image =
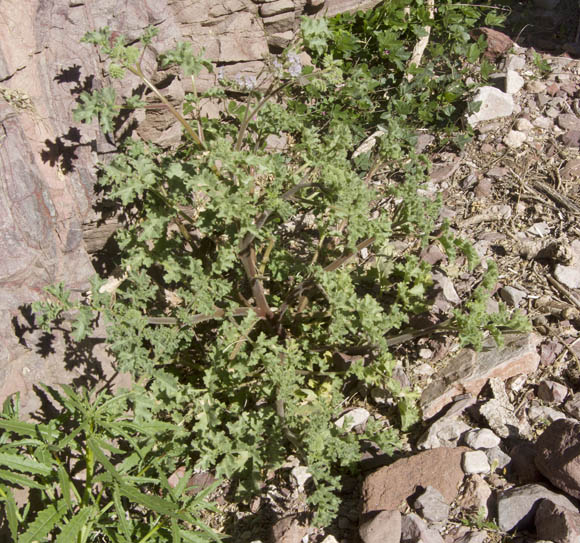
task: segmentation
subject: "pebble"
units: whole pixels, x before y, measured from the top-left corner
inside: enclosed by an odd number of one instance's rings
[[[521,303],[527,296],[527,294],[525,291],[509,286],[501,288],[500,295],[505,302],[513,307],[518,307]]]
[[[577,393],[570,397],[567,401],[564,406],[564,410],[573,417],[580,420],[580,393]]]
[[[506,74],[505,85],[505,90],[507,94],[512,95],[516,94],[524,87],[525,81],[521,75],[514,70],[510,70],[508,69]]]
[[[533,129],[533,125],[528,119],[524,118],[520,118],[516,123],[516,128],[518,131],[525,132],[525,133],[529,132]]]
[[[547,117],[540,116],[542,117],[538,117],[531,123],[536,127],[542,129],[547,130],[551,129],[553,125],[553,120]]]
[[[482,121],[491,120],[503,117],[510,116],[514,110],[514,102],[513,97],[509,94],[505,93],[494,87],[488,86],[484,86],[479,89],[472,102],[482,102],[479,111],[469,116],[467,120],[472,127]]]
[[[503,140],[503,143],[510,148],[515,149],[521,147],[526,140],[528,136],[523,132],[515,130],[510,130]]]
[[[550,402],[562,403],[565,399],[568,393],[568,387],[562,384],[555,381],[549,380],[545,380],[539,383],[537,394],[540,399],[545,401]]]
[[[509,465],[511,461],[511,457],[507,454],[498,446],[484,450],[490,464],[490,469],[497,471],[502,471]]]
[[[383,510],[373,517],[360,525],[359,530],[359,535],[364,543],[399,543],[401,536],[401,514],[395,510]]]
[[[462,468],[465,473],[468,474],[489,473],[491,468],[490,467],[488,459],[484,451],[473,451],[471,452],[464,452],[462,459]]]
[[[493,431],[483,428],[485,429],[473,429],[466,433],[464,437],[465,444],[473,449],[490,449],[499,445],[501,441],[500,437],[493,433]]]

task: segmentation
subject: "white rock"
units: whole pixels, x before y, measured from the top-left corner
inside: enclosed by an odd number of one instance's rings
[[[487,457],[484,451],[473,451],[471,452],[464,452],[462,459],[462,467],[463,471],[467,474],[484,473],[489,473],[490,469],[490,465]]]
[[[513,70],[507,70],[505,82],[506,94],[513,95],[517,93],[521,90],[525,83],[525,81],[521,75]]]
[[[507,56],[506,65],[506,70],[521,71],[525,66],[526,62],[525,57],[511,54]]]
[[[295,466],[291,471],[291,475],[298,489],[302,491],[306,482],[312,478],[311,474],[305,466]]]
[[[485,86],[479,89],[474,98],[473,102],[482,102],[479,111],[469,116],[467,120],[470,125],[475,126],[478,122],[509,116],[513,113],[514,105],[514,101],[512,96],[501,91],[495,87]]]
[[[541,237],[543,237],[549,234],[551,230],[550,226],[545,222],[539,222],[534,224],[526,231],[532,234]]]
[[[527,137],[525,133],[515,130],[511,130],[503,139],[504,144],[513,149],[517,149],[526,141]]]
[[[533,125],[528,119],[522,118],[516,122],[516,128],[518,131],[525,132],[529,132],[533,129]]]
[[[321,542],[324,543],[339,543],[333,535],[329,535]]]
[[[348,432],[352,430],[356,426],[364,424],[368,419],[370,415],[369,411],[363,408],[354,408],[346,413],[340,417],[335,421],[335,425],[340,428]]]
[[[500,437],[490,430],[485,428],[483,429],[474,429],[469,431],[464,437],[465,443],[470,447],[474,449],[490,449],[499,445],[501,441]]]

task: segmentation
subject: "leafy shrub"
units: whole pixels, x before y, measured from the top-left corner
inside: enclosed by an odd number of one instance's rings
[[[146,388],[155,418],[190,432],[190,451],[200,469],[214,469],[219,477],[236,478],[239,493],[255,492],[266,471],[279,466],[291,451],[310,469],[316,488],[308,498],[319,524],[327,524],[336,512],[340,470],[357,466],[360,438],[371,438],[390,453],[399,443],[393,424],[370,423],[362,436],[344,432],[333,423],[355,388],[376,386],[389,390],[399,408],[403,430],[416,419],[412,391],[402,390],[390,376],[395,362],[389,346],[426,332],[408,329],[411,317],[429,309],[430,267],[417,257],[417,249],[438,238],[452,259],[457,250],[464,252],[473,268],[477,264],[473,248],[436,226],[440,203],[418,194],[430,166],[424,157],[415,155],[411,116],[426,124],[452,118],[463,88],[453,72],[453,62],[439,61],[449,72],[438,77],[433,55],[428,74],[416,71],[412,83],[405,78],[409,49],[426,19],[421,9],[402,16],[402,2],[393,2],[367,14],[304,21],[303,38],[315,64],[306,64],[298,44],[274,60],[257,78],[229,81],[219,75],[219,85],[205,93],[196,93],[195,82],[202,70],[214,67],[184,43],[159,58],[161,69],[178,63],[195,86],[180,110],[168,102],[141,70],[141,51],[105,29],[87,34],[84,40],[97,45],[110,60],[109,74],[121,78],[127,70],[138,76],[184,127],[183,141],[176,149],[164,150],[151,143],[128,138],[113,160],[102,166],[101,185],[124,208],[127,224],[116,236],[123,255],[118,278],[94,278],[88,298],[75,302],[61,285],[49,289],[53,301],[35,306],[44,325],[68,312],[75,312],[74,338],[85,337],[97,315],[108,323],[108,342],[121,371],[130,371]],[[485,328],[498,337],[501,326],[521,326],[523,322],[504,313],[489,317],[482,309],[495,277],[492,263],[472,299],[440,326],[443,330],[459,330],[463,343],[479,344]],[[129,98],[122,106],[112,89],[83,93],[75,117],[86,123],[97,117],[104,131],[111,132],[120,109],[147,106],[146,96]],[[374,149],[353,152],[380,121],[382,126]],[[221,105],[221,119],[204,118],[200,110],[207,99]],[[440,29],[458,24],[450,4],[441,5]],[[467,48],[467,34],[456,29],[449,43]],[[279,152],[269,151],[268,142],[273,135],[287,141]],[[393,250],[397,240],[405,240],[410,249],[402,255]],[[393,175],[383,180],[374,174],[386,163]],[[335,363],[341,355],[358,355],[346,366]],[[149,29],[142,40],[144,48],[151,42],[154,32]]]

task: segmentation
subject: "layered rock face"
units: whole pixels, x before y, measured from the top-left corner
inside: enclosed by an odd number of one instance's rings
[[[29,0],[16,6],[10,2],[0,3],[0,33],[4,38],[0,43],[0,400],[9,392],[20,388],[23,392],[39,381],[54,382],[48,371],[50,357],[41,362],[32,343],[22,337],[30,326],[19,307],[40,298],[44,286],[63,280],[70,288],[82,290],[94,272],[83,239],[83,223],[93,220],[95,165],[98,160],[105,160],[114,148],[95,126],[80,125],[74,122],[71,113],[81,92],[103,86],[102,64],[95,47],[79,42],[87,31],[107,26],[134,39],[150,24],[159,28],[159,35],[142,63],[150,75],[155,72],[155,52],[169,49],[178,41],[189,40],[205,52],[206,57],[222,66],[227,76],[256,74],[269,53],[278,51],[293,40],[302,15],[333,14],[374,6],[378,0],[90,0]],[[140,135],[160,143],[175,140],[179,134],[168,123],[165,113],[158,110],[138,119]],[[185,90],[178,78],[169,73],[156,76],[167,96],[178,100]],[[198,83],[202,89],[214,83],[213,75],[206,74]],[[127,95],[128,86],[137,82],[123,81],[122,93]],[[53,372],[59,376],[57,355]]]

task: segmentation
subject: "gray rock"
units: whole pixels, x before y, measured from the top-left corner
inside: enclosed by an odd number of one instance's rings
[[[559,127],[565,130],[580,130],[580,119],[575,115],[571,113],[563,113],[558,116],[556,120]]]
[[[565,285],[570,288],[575,289],[580,288],[580,266],[577,262],[575,266],[566,266],[559,264],[557,264],[554,270],[554,275],[557,280]]]
[[[532,404],[528,409],[527,413],[529,418],[531,422],[546,421],[550,422],[550,423],[561,419],[566,418],[566,415],[560,411],[550,407],[536,404]]]
[[[429,528],[425,522],[418,515],[411,513],[402,517],[401,528],[401,543],[419,543],[420,541],[423,543],[444,543],[444,541],[440,534],[435,530]]]
[[[449,516],[450,508],[449,504],[447,504],[444,498],[438,490],[430,486],[427,486],[422,494],[414,501],[414,506],[418,513],[426,520],[430,522],[443,522],[447,520]]]
[[[510,286],[506,286],[501,289],[500,294],[503,300],[508,304],[514,307],[518,307],[523,300],[527,297],[527,292]]]
[[[553,122],[551,118],[541,116],[534,119],[533,124],[536,127],[541,129],[548,130],[552,129],[554,123]]]
[[[509,465],[511,461],[511,457],[507,454],[499,447],[495,447],[485,450],[486,455],[490,464],[492,470],[497,470],[501,471]]]
[[[520,74],[513,70],[508,69],[506,74],[505,83],[505,90],[507,94],[512,95],[516,94],[524,87],[525,81]]]
[[[580,130],[570,130],[561,136],[561,140],[566,147],[572,148],[576,148],[580,146]]]
[[[580,498],[580,423],[569,419],[561,419],[552,423],[539,438],[536,444],[536,451],[535,464],[542,474],[555,486],[574,498]]]
[[[385,510],[380,512],[372,518],[359,526],[359,533],[360,537],[364,543],[399,543],[401,539],[401,514],[396,510]]]
[[[507,334],[504,348],[498,350],[492,340],[485,341],[483,352],[477,353],[470,349],[464,349],[442,370],[438,372],[431,383],[424,389],[420,401],[424,419],[430,418],[452,401],[455,396],[468,393],[476,397],[489,379],[496,377],[502,381],[510,377],[521,374],[526,374],[536,370],[540,359],[536,347],[539,337],[532,334]],[[497,432],[496,428],[491,427],[498,435],[503,436]]]
[[[564,406],[565,411],[575,418],[580,420],[580,393],[577,393],[570,397]]]
[[[574,511],[576,510],[575,506],[569,499],[564,496],[551,491],[539,484],[530,484],[499,492],[497,497],[498,521],[499,528],[504,531],[511,531],[515,529],[519,531],[529,528],[532,525],[536,511],[542,499],[547,499],[569,510]]]
[[[499,445],[501,441],[500,437],[495,434],[490,430],[485,428],[483,429],[473,429],[466,433],[464,437],[465,444],[473,449],[490,449]]]
[[[536,510],[535,519],[536,534],[540,538],[558,543],[578,543],[580,540],[580,513],[568,510],[548,500],[542,500]]]
[[[546,84],[540,81],[536,80],[532,80],[527,83],[526,84],[526,90],[532,93],[536,94],[545,93],[547,87]]]
[[[272,2],[264,4],[259,8],[260,14],[263,17],[269,17],[283,13],[292,11],[293,12],[295,8],[294,2],[291,0],[277,0]]]
[[[452,417],[443,417],[431,425],[418,441],[417,446],[420,449],[431,449],[441,447],[455,447],[463,434],[471,429],[465,422]]]
[[[472,451],[464,453],[462,460],[462,467],[465,473],[468,474],[489,473],[490,467],[486,454],[482,451]]]
[[[484,86],[479,89],[474,98],[474,102],[482,102],[479,111],[469,116],[467,120],[470,125],[473,126],[480,122],[499,118],[509,116],[513,113],[514,107],[513,97],[505,93],[494,87],[488,86]]]
[[[549,380],[545,380],[539,383],[537,395],[538,394],[539,399],[550,402],[562,403],[565,399],[568,393],[568,387],[562,384],[555,381]]]
[[[486,419],[489,426],[496,434],[503,438],[517,436],[530,436],[531,430],[527,421],[517,418],[514,413],[514,408],[510,402],[506,392],[503,380],[496,378],[492,378],[489,382],[494,397],[481,406],[479,410],[480,414]]]

